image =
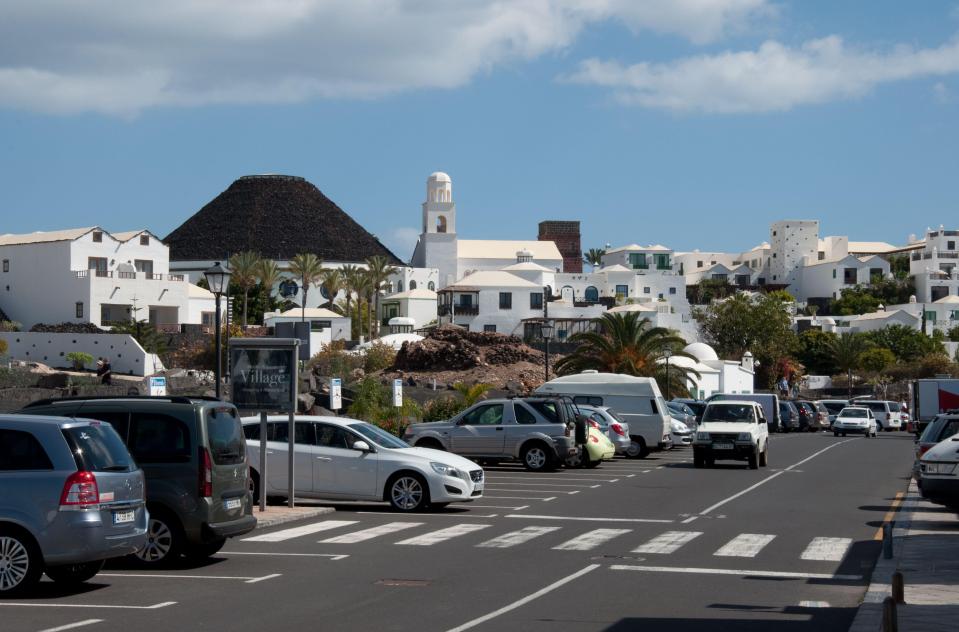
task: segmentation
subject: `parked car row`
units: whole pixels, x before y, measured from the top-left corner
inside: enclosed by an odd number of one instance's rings
[[[132,397],[102,398],[43,400],[29,404],[20,414],[0,416],[0,596],[22,591],[37,581],[44,572],[54,581],[77,582],[93,578],[106,559],[130,555],[132,562],[148,567],[166,565],[181,557],[204,558],[218,552],[228,538],[250,532],[256,524],[250,499],[245,447],[238,413],[234,405],[213,399],[177,397],[153,398]]]
[[[922,496],[934,502],[956,508],[959,507],[959,434],[959,411],[951,411],[933,418],[926,427],[917,443],[915,473]]]

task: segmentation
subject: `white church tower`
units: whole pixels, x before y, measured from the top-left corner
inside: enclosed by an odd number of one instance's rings
[[[419,268],[435,268],[439,270],[438,290],[456,281],[457,263],[456,210],[452,195],[452,182],[448,174],[441,172],[433,172],[427,180],[426,200],[422,206],[422,231],[411,260],[411,266]]]

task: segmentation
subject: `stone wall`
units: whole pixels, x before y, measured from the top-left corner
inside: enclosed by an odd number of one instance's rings
[[[544,221],[539,223],[538,241],[553,241],[556,245],[563,257],[563,273],[583,273],[583,254],[581,246],[580,221]]]

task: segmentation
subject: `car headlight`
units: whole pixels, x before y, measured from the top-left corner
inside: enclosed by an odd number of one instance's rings
[[[459,471],[455,468],[451,466],[442,463],[436,462],[431,462],[430,464],[433,470],[438,474],[447,476],[461,478]]]
[[[699,441],[710,441],[710,436],[708,432],[697,432],[696,435],[696,440]]]
[[[949,463],[928,463],[924,465],[923,471],[928,474],[949,475],[953,475],[957,464]]]
[[[737,437],[737,441],[742,442],[752,442],[752,435],[747,432],[740,432]]]

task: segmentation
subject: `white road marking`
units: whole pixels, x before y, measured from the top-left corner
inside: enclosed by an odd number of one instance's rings
[[[278,542],[337,528],[356,524],[357,521],[349,520],[328,520],[308,525],[286,529],[274,532],[246,538],[241,541],[250,542]]]
[[[825,601],[804,601],[799,602],[798,606],[802,608],[830,608],[831,606],[829,602]]]
[[[275,578],[283,575],[279,573],[275,573],[252,579],[246,581],[245,583],[250,584],[259,583],[259,582]]]
[[[539,497],[509,496],[492,496],[484,494],[483,499],[492,499],[496,500],[505,499],[535,500],[545,501],[554,499],[556,497],[544,498]]]
[[[579,493],[578,489],[577,491],[574,491],[566,492],[570,495]]]
[[[0,607],[16,607],[81,608],[104,609],[155,610],[177,604],[179,602],[173,601],[162,602],[148,606],[115,605],[107,604],[75,604],[53,603],[0,602]]]
[[[610,570],[618,570],[648,572],[703,574],[744,576],[778,578],[817,579],[848,581],[862,581],[862,575],[846,575],[822,573],[810,573],[798,572],[733,569],[699,568],[684,568],[653,566],[623,565],[611,565]]]
[[[578,493],[578,491],[552,490],[528,489],[518,489],[512,488],[508,489],[502,488],[497,488],[495,492],[522,493],[530,493],[553,494],[561,493],[570,494]],[[484,498],[489,497],[484,492]]]
[[[673,523],[673,520],[665,519],[622,518],[581,517],[538,515],[506,514],[505,518],[516,518],[546,520],[559,520],[578,521],[601,522],[657,523]]]
[[[528,505],[520,506],[507,506],[485,505],[472,505],[471,503],[470,508],[475,508],[498,509],[506,509],[516,511],[528,508]]]
[[[729,557],[743,557],[750,558],[754,557],[767,545],[776,537],[775,535],[742,533],[734,538],[714,553],[714,556]]]
[[[220,551],[217,555],[225,555],[229,556],[234,555],[261,556],[274,557],[272,556],[283,557],[319,557],[328,558],[332,561],[348,558],[349,554],[303,553],[292,553],[270,552],[234,552],[236,551],[224,552]]]
[[[431,518],[435,517],[448,518],[493,518],[498,516],[499,514],[495,513],[485,514],[474,514],[462,512],[457,512],[455,513],[440,513],[422,514],[417,517],[420,518]],[[366,514],[383,516],[385,512],[365,511],[359,511],[358,514]]]
[[[631,478],[636,476],[636,474],[634,472],[633,474],[629,474],[625,477],[627,478]]]
[[[475,546],[482,548],[509,548],[526,542],[533,539],[560,529],[560,527],[536,526],[531,526],[505,534],[479,544]]]
[[[595,484],[597,485],[592,485],[591,488],[597,488],[601,486],[602,485]]]
[[[703,532],[668,531],[653,538],[639,547],[633,550],[634,553],[655,554],[670,554],[702,534]]]
[[[259,577],[237,576],[197,575],[165,574],[161,573],[142,574],[136,573],[98,573],[96,577],[127,577],[138,578],[161,579],[196,579],[219,580],[239,580],[248,583],[255,583],[281,576],[280,574],[273,574]]]
[[[584,533],[553,548],[555,550],[569,550],[584,551],[593,549],[602,544],[620,536],[631,532],[631,529],[610,529],[600,528]]]
[[[463,524],[438,530],[395,543],[401,545],[405,545],[428,546],[490,527],[490,524]]]
[[[852,542],[851,538],[840,538],[818,537],[813,539],[801,555],[801,559],[805,560],[826,561],[841,561]]]
[[[681,521],[682,524],[688,524],[696,520],[700,516],[691,516]]]
[[[550,497],[541,499],[544,503],[545,502],[551,501],[556,499],[556,497]]]
[[[393,522],[345,534],[319,541],[320,543],[331,544],[353,544],[369,540],[384,535],[405,529],[421,526],[424,523],[416,522]]]
[[[449,630],[446,632],[463,632],[513,610],[517,609],[530,602],[559,588],[600,567],[600,564],[592,564],[547,586],[508,605]]]
[[[102,622],[104,619],[88,619],[86,620],[80,621],[59,626],[51,628],[46,628],[39,632],[61,632]]]
[[[539,483],[526,481],[522,481],[522,484],[533,487],[568,487],[587,488],[590,486],[586,484],[573,484],[567,483],[563,484],[553,483]],[[497,483],[486,483],[485,488],[495,487]],[[504,482],[504,484],[510,484],[514,485],[519,483],[515,481],[510,482]]]
[[[700,515],[705,515],[726,504],[738,498],[785,473],[837,446],[850,441],[851,440],[847,440],[834,443],[804,459],[786,468],[782,471],[777,472],[733,495],[716,503],[700,512]]]

